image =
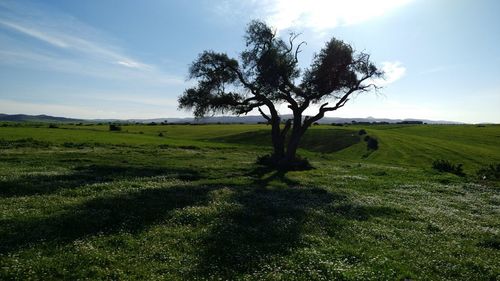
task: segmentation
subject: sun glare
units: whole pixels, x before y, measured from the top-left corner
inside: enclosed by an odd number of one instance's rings
[[[338,0],[329,1],[327,0],[317,0],[305,1],[295,0],[291,1],[283,0],[269,1],[263,8],[268,12],[268,19],[272,25],[281,30],[296,26],[301,26],[318,30],[330,29],[338,26],[355,24],[363,22],[382,15],[396,8],[405,5],[413,0],[383,0],[379,1],[363,0],[346,1]]]

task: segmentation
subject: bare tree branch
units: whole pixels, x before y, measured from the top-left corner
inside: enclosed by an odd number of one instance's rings
[[[258,107],[258,110],[263,117],[268,121],[269,121],[270,123],[271,119],[268,115],[264,113],[260,107]]]
[[[300,48],[301,46],[305,44],[306,45],[308,44],[304,41],[300,42],[302,43],[299,43],[295,51],[294,58],[294,59],[297,64],[298,60],[298,54],[303,51],[300,50]]]

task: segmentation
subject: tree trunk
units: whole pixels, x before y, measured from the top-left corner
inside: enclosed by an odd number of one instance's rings
[[[272,134],[271,132],[273,147],[274,151],[270,160],[272,161],[273,165],[277,165],[283,168],[293,168],[293,167],[301,164],[298,160],[296,154],[302,137],[308,127],[309,123],[306,122],[302,123],[302,113],[298,109],[294,114],[293,123],[292,120],[287,120],[283,129],[280,128],[281,124],[281,119],[277,114],[268,119],[272,127]],[[291,129],[290,137],[287,139],[287,134],[289,129]]]
[[[289,163],[293,162],[296,158],[296,153],[300,143],[301,138],[303,134],[300,131],[295,134],[292,134],[289,139],[284,160]]]
[[[295,111],[297,112],[294,112],[294,116],[292,132],[286,149],[286,153],[284,159],[285,163],[292,163],[296,158],[296,152],[298,148],[300,141],[304,131],[302,125],[302,115],[299,111]]]
[[[274,159],[281,159],[284,157],[285,151],[284,138],[282,138],[280,128],[280,118],[272,118],[271,122],[272,128],[272,140],[274,151],[272,156],[276,158]]]

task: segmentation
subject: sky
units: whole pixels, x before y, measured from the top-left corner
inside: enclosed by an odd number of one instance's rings
[[[410,118],[454,121],[470,123],[492,122],[500,123],[500,1],[492,0],[284,0],[203,0],[181,1],[157,0],[140,1],[126,0],[94,0],[78,1],[56,0],[33,1],[17,0],[0,0],[0,113],[44,114],[78,118],[117,118],[124,119],[182,117],[192,117],[192,112],[177,109],[177,98],[187,88],[196,84],[188,79],[188,66],[203,50],[216,50],[237,58],[244,47],[243,37],[246,26],[253,19],[263,20],[275,28],[280,36],[287,37],[290,31],[302,33],[300,39],[308,42],[299,57],[301,69],[307,68],[313,57],[332,36],[352,44],[356,50],[370,53],[373,61],[386,72],[386,79],[378,83],[383,87],[379,92],[359,94],[344,107],[326,115],[332,117]],[[317,108],[310,108],[305,114],[314,114]],[[281,106],[280,113],[287,114],[286,107]]]

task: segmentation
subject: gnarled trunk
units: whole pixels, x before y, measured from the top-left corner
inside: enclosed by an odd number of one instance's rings
[[[286,151],[284,159],[287,163],[292,163],[295,159],[296,161],[296,152],[299,146],[300,140],[304,132],[302,124],[302,113],[297,110],[298,111],[294,111],[293,126],[291,134],[287,144]]]
[[[296,158],[296,153],[300,143],[301,135],[292,135],[288,143],[284,159],[285,161],[290,163],[294,161]]]
[[[274,150],[273,155],[276,159],[280,159],[284,157],[285,153],[285,148],[284,139],[281,134],[280,127],[280,120],[279,118],[275,118],[271,121],[272,123],[272,141]]]
[[[289,119],[285,122],[283,128],[282,126],[281,119],[276,111],[271,111],[272,115],[268,120],[272,127],[272,131],[271,133],[274,152],[269,159],[273,165],[288,169],[289,168],[293,169],[303,165],[308,162],[298,158],[296,154],[302,137],[307,129],[313,123],[307,117],[302,123],[302,111],[298,109],[294,111],[294,115],[293,119]]]

